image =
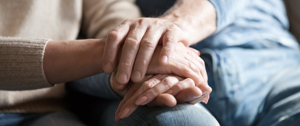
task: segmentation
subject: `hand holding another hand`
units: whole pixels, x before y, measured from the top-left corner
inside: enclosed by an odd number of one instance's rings
[[[105,60],[103,66],[104,72],[110,73],[114,71],[117,65],[118,55],[121,54],[120,59],[118,65],[116,74],[117,80],[120,84],[127,84],[131,78],[132,81],[137,82],[141,81],[145,74],[146,74],[147,68],[150,62],[155,49],[160,42],[162,46],[163,44],[161,51],[158,58],[161,65],[169,63],[171,57],[175,49],[177,43],[182,42],[187,48],[189,45],[189,33],[171,21],[166,19],[154,18],[142,18],[138,19],[129,19],[125,21],[120,25],[109,33],[107,37],[107,41],[103,55]],[[122,48],[121,53],[119,52],[120,48]]]
[[[127,117],[137,109],[139,105],[147,105],[151,107],[154,106],[170,106],[170,107],[174,106],[178,103],[188,103],[193,104],[197,103],[201,101],[206,102],[209,98],[209,94],[202,94],[202,92],[199,88],[195,86],[195,84],[191,78],[184,79],[178,76],[170,75],[157,75],[153,76],[149,75],[144,78],[144,82],[136,83],[131,83],[126,94],[124,98],[119,105],[117,110],[115,119],[117,122],[122,119]]]
[[[187,47],[180,43],[177,43],[174,53],[170,58],[170,62],[166,65],[163,66],[159,64],[158,57],[162,47],[158,46],[155,51],[152,58],[147,71],[147,75],[156,75],[152,77],[148,76],[141,82],[136,83],[132,83],[127,87],[123,84],[119,84],[116,78],[115,74],[112,74],[112,87],[118,92],[122,92],[118,94],[120,95],[125,96],[118,108],[116,115],[116,121],[117,121],[130,115],[139,105],[158,106],[174,106],[178,103],[189,103],[194,104],[202,101],[206,103],[208,101],[211,90],[207,83],[207,77],[204,64],[202,60],[198,55],[199,52]],[[182,76],[195,76],[195,79],[188,78],[183,80]],[[122,89],[127,88],[127,94],[126,91],[120,91],[117,89]],[[197,84],[194,80],[198,80]]]
[[[159,59],[160,53],[163,47],[160,45],[157,46],[154,53],[150,63],[147,69],[146,74],[150,75],[161,74],[172,74],[187,78],[190,78],[195,82],[196,86],[200,88],[203,92],[209,91],[211,89],[210,88],[207,83],[207,76],[203,60],[199,57],[199,52],[191,48],[186,47],[181,43],[177,43],[174,50],[172,55],[170,56],[170,60],[168,64],[166,65],[162,65],[159,63]],[[117,78],[117,74],[114,74],[115,78],[114,76],[115,81],[112,85],[113,89],[120,91],[126,89],[127,85],[128,84],[123,84],[118,82]]]

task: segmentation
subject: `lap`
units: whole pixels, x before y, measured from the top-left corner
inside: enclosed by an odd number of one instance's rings
[[[258,118],[257,125],[260,126],[270,125],[275,126],[287,126],[285,125],[294,126],[298,126],[300,123],[300,77],[299,79],[300,73],[300,66],[296,67],[290,68],[286,68],[279,76],[276,76],[281,79],[275,79],[277,80],[275,84],[268,94],[268,95],[265,100],[263,107],[263,111],[258,115]]]
[[[146,106],[142,106],[137,109],[132,115],[127,118],[122,120],[119,124],[120,125],[127,124],[125,125],[138,126],[215,126],[219,125],[215,118],[202,106],[200,104],[199,106],[195,105],[184,104],[180,104],[174,107],[155,107],[151,108]]]
[[[88,108],[90,109],[87,122],[91,125],[104,126],[162,126],[174,126],[178,125],[197,126],[218,126],[218,122],[216,120],[204,107],[200,105],[180,104],[174,107],[153,107],[141,106],[128,117],[124,119],[117,123],[114,121],[115,113],[120,101],[110,100],[104,100],[98,99],[96,103],[94,102],[92,107]]]
[[[291,69],[294,71],[300,71],[299,64],[300,66],[300,55],[298,51],[285,48],[263,49],[228,48],[226,49],[214,49],[207,51],[202,51],[202,58],[206,61],[207,65],[209,79],[209,83],[213,89],[209,103],[206,106],[216,117],[222,125],[258,125],[262,117],[268,118],[267,120],[272,120],[265,114],[262,116],[262,113],[273,111],[281,114],[288,110],[288,107],[282,107],[277,110],[263,107],[267,104],[274,106],[278,105],[278,103],[267,100],[275,89],[281,89],[276,87],[283,86],[287,88],[293,88],[291,85],[298,86],[300,85],[300,78],[295,76],[300,75],[300,72],[285,72]],[[290,93],[289,95],[283,95],[286,90],[277,90],[277,92],[282,99],[285,99],[284,106],[290,106],[293,101],[297,108],[298,103],[300,100],[296,100],[298,98],[297,94]],[[285,78],[289,78],[295,80],[294,82],[288,81],[280,81]],[[277,120],[283,119],[288,116],[277,116]],[[288,100],[291,96],[295,96],[294,100]],[[292,114],[294,118],[298,118],[297,114]],[[274,120],[276,116],[272,116],[273,120]]]

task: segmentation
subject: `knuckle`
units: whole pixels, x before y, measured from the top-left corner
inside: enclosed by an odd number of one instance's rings
[[[190,78],[187,78],[186,80],[188,85],[193,86],[195,86],[195,82]]]
[[[178,28],[178,26],[177,25],[173,23],[169,23],[168,25],[168,29],[173,30],[177,30]]]
[[[153,24],[154,22],[154,25],[160,25],[158,26],[162,25],[162,21],[158,20],[154,20]]]
[[[127,43],[131,46],[136,46],[140,43],[139,42],[136,38],[127,38],[126,43]]]
[[[122,23],[125,24],[126,24],[133,21],[133,19],[127,19]]]
[[[157,96],[159,94],[155,91],[157,90],[151,90],[153,89],[149,90],[145,93],[149,95],[146,96],[150,97],[153,96]]]
[[[114,40],[118,39],[119,35],[119,32],[116,30],[114,30],[110,32],[107,37],[108,37],[109,40]]]
[[[144,24],[148,22],[148,19],[146,18],[142,18],[138,19],[138,21],[139,24]]]
[[[133,63],[129,60],[122,60],[124,61],[120,61],[120,65],[126,68],[127,68],[131,67]]]
[[[103,60],[108,60],[108,58],[111,58],[116,55],[114,53],[112,50],[107,50],[106,54],[104,56],[108,57]]]
[[[168,35],[165,37],[165,41],[168,42],[174,42],[175,40],[176,39],[172,36]]]
[[[156,48],[155,47],[154,43],[150,40],[147,39],[143,41],[142,45],[146,48],[148,49],[149,48],[154,49],[152,48]]]
[[[184,89],[184,85],[176,84],[178,85],[174,85],[172,88],[173,90],[180,91]]]
[[[174,85],[174,79],[169,77],[164,79],[163,80],[163,81],[166,87],[169,89]]]
[[[173,51],[172,48],[172,47],[165,46],[167,47],[163,47],[163,50],[166,52],[171,53]]]
[[[138,60],[140,61],[136,61],[136,62],[140,67],[145,68],[148,64],[146,60]]]
[[[145,82],[144,87],[145,90],[148,90],[154,87],[154,82],[150,80],[150,81]]]

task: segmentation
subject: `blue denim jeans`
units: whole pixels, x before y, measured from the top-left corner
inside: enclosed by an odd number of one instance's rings
[[[204,106],[211,112],[221,125],[228,126],[279,126],[284,125],[295,126],[300,124],[300,52],[286,48],[262,49],[229,48],[227,49],[203,49],[201,52],[201,56],[205,61],[209,80],[209,84],[213,90],[208,104]]]
[[[142,106],[137,109],[132,115],[124,119],[117,123],[114,120],[115,112],[120,101],[116,100],[110,101],[98,99],[96,104],[93,105],[94,107],[87,109],[89,103],[85,103],[81,108],[77,108],[86,111],[90,110],[87,115],[78,115],[81,116],[89,116],[88,122],[83,122],[79,119],[73,114],[69,112],[65,111],[52,112],[42,113],[6,113],[0,114],[0,126],[84,126],[88,125],[97,126],[218,126],[219,124],[207,110],[202,106],[200,104],[196,105],[182,104],[175,107],[156,107],[150,108],[146,106]]]

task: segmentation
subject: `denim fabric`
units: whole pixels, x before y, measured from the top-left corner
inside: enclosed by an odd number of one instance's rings
[[[217,31],[214,35],[199,43],[199,47],[204,48],[226,48],[236,46],[240,47],[261,48],[265,47],[270,48],[276,47],[282,45],[291,48],[295,49],[299,49],[298,45],[295,38],[288,32],[289,24],[286,14],[284,5],[282,0],[209,0],[213,4],[216,9],[217,17]]]
[[[76,116],[69,112],[65,111],[59,111],[57,112],[37,113],[4,113],[0,114],[0,126],[85,126]]]
[[[204,106],[217,118],[221,125],[228,126],[245,126],[262,124],[270,126],[276,124],[278,120],[283,118],[288,119],[291,115],[290,111],[293,111],[295,115],[300,114],[299,111],[294,111],[300,107],[300,95],[296,93],[300,91],[300,78],[296,76],[300,76],[300,52],[286,48],[268,49],[259,49],[228,48],[223,50],[215,49],[207,49],[201,50],[201,56],[206,63],[207,71],[209,79],[209,84],[213,90],[208,104]],[[276,102],[282,102],[281,108],[274,109],[273,107],[280,103]],[[279,97],[281,101],[267,100],[268,99],[276,99],[273,97]],[[300,120],[300,116],[295,116],[294,115],[295,120]],[[293,101],[289,101],[291,96],[295,97]],[[274,94],[274,89],[278,89],[278,85],[280,88]],[[294,89],[294,91],[288,91],[284,89]],[[275,114],[267,115],[272,112],[277,114],[275,117]]]
[[[42,113],[36,114],[26,113],[20,114],[22,113],[1,113],[0,116],[0,126],[25,126],[31,123],[31,122],[44,115],[48,113]]]
[[[174,107],[156,107],[150,108],[146,106],[142,106],[137,109],[132,115],[119,122],[118,126],[119,125],[124,126],[219,126],[219,124],[205,108],[201,105],[180,104]]]
[[[70,90],[81,92],[89,95],[101,98],[108,99],[120,100],[121,98],[116,94],[114,92],[110,86],[110,74],[104,73],[100,74],[99,74],[81,79],[71,82],[67,83],[69,84],[67,85]]]

